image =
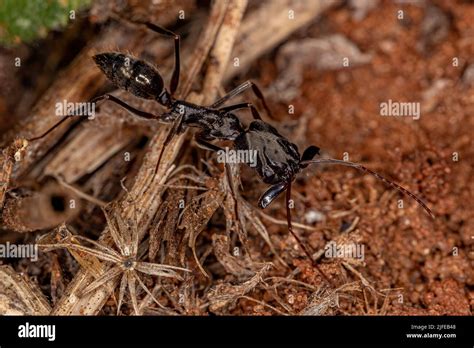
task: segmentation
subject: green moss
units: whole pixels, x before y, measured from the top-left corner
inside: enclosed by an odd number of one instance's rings
[[[15,44],[22,42],[29,42],[35,39],[46,36],[49,30],[55,28],[59,28],[66,25],[70,19],[71,11],[76,11],[88,5],[92,0],[0,0],[0,44],[8,45]]]

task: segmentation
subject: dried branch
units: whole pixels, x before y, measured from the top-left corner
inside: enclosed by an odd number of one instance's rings
[[[193,60],[188,68],[188,72],[185,79],[178,89],[177,93],[186,98],[191,88],[194,78],[199,72],[214,42],[227,10],[229,4],[229,0],[221,0],[214,3],[211,10],[208,22],[209,22],[201,36],[200,40],[194,50]]]
[[[255,275],[247,281],[241,284],[237,285],[232,285],[228,283],[220,284],[215,287],[209,292],[208,297],[210,304],[210,310],[213,312],[218,312],[223,308],[233,304],[241,297],[245,295],[255,288],[259,284],[261,283],[264,276],[273,266],[273,265],[269,263],[263,265],[259,271],[255,273]]]
[[[294,32],[308,24],[326,10],[339,2],[339,0],[309,1],[302,0],[281,0],[277,1],[268,1],[255,11],[249,14],[242,23],[239,33],[239,38],[230,57],[239,58],[239,64],[235,65],[229,66],[225,73],[224,81],[226,82],[250,67],[250,64],[259,57],[272,49]]]
[[[221,85],[221,81],[231,54],[232,50],[240,25],[241,20],[247,4],[247,0],[234,0],[230,5],[218,33],[215,44],[210,54],[210,63],[205,75],[203,89],[205,92],[204,104],[209,104],[213,102],[217,95],[218,90]]]
[[[92,173],[112,156],[134,140],[136,133],[132,128],[123,127],[118,130],[113,124],[106,128],[97,127],[89,123],[85,128],[79,130],[71,141],[59,151],[43,170],[43,174],[48,176],[61,176],[66,183],[72,183],[84,175]]]
[[[0,315],[49,315],[51,308],[48,301],[36,284],[19,274],[10,266],[2,265],[0,268]]]

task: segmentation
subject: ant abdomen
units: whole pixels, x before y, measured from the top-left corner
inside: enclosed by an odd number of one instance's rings
[[[157,70],[145,62],[121,53],[111,52],[97,54],[93,57],[94,61],[112,83],[118,87],[128,91],[136,96],[147,99],[158,99],[162,93],[164,88],[163,80]]]

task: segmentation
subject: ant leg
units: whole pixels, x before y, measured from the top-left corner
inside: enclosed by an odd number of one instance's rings
[[[288,229],[297,242],[300,247],[304,252],[311,262],[313,266],[320,274],[325,280],[329,284],[333,286],[333,283],[319,267],[314,260],[312,255],[294,231],[292,227],[291,209],[289,204],[291,199],[291,179],[287,184],[286,197],[286,201],[287,221]]]
[[[154,170],[153,174],[151,177],[150,185],[158,171],[159,165],[161,161],[162,157],[167,146],[171,141],[176,134],[180,133],[182,124],[182,115],[180,115],[178,119],[173,123],[172,127],[167,135],[167,136],[164,141]],[[148,185],[147,188],[148,190]]]
[[[195,138],[198,145],[202,148],[213,152],[224,151],[222,148],[206,141],[204,134],[200,133]],[[230,166],[227,162],[225,163],[226,169],[226,173],[234,200],[235,200],[237,204],[237,198],[232,179]]]
[[[223,150],[222,148],[218,146],[208,142],[205,135],[202,133],[200,133],[195,136],[195,139],[198,145],[202,148],[206,150],[217,152]]]
[[[112,95],[108,94],[103,95],[92,99],[91,102],[96,104],[96,105],[101,102],[110,101],[116,104],[137,116],[148,119],[158,119],[159,117],[158,115],[154,115],[154,114],[139,110],[133,107],[116,97]]]
[[[209,107],[213,108],[217,108],[224,103],[230,99],[241,93],[251,87],[253,92],[262,103],[269,117],[273,119],[272,114],[269,108],[261,91],[256,84],[249,80],[248,80],[237,87],[215,102]]]
[[[151,114],[147,112],[136,109],[123,101],[109,94],[104,94],[104,95],[92,99],[90,102],[96,104],[103,100],[105,101],[109,100],[119,105],[133,114],[137,116],[149,119],[155,119],[159,117],[159,116]],[[75,115],[75,111],[72,115],[68,115],[64,116],[64,118],[42,134],[32,138],[26,139],[28,141],[35,141],[45,137],[46,136],[62,124],[71,117]]]
[[[152,31],[165,36],[170,37],[174,39],[174,44],[175,64],[174,68],[170,82],[170,88],[169,86],[171,96],[173,96],[178,87],[179,83],[180,73],[180,35],[176,34],[169,30],[149,22],[143,21],[136,21],[125,19],[132,23],[145,26]]]
[[[28,142],[32,142],[40,139],[46,136],[58,127],[67,120],[71,116],[66,115],[62,120],[58,122],[46,131],[40,135],[38,136],[26,139]]]
[[[243,230],[240,225],[241,223],[238,206],[237,194],[234,186],[234,182],[232,178],[232,174],[230,165],[226,161],[225,165],[227,178],[231,191],[232,197],[235,203],[234,208],[234,212],[236,216],[236,219],[240,229]],[[196,135],[196,141],[199,146],[203,148],[214,152],[223,151],[222,148],[206,141],[203,133]]]
[[[261,120],[261,117],[254,105],[250,103],[239,103],[241,104],[237,104],[221,108],[218,110],[225,112],[229,112],[235,110],[246,108],[248,108],[251,110],[253,118],[257,120]]]
[[[110,101],[115,103],[137,116],[148,119],[156,119],[160,116],[143,111],[137,109],[131,106],[119,99],[109,94],[104,94],[104,95],[94,98],[89,102],[97,104],[103,101]],[[74,116],[75,112],[71,115],[67,115],[60,121],[54,125],[41,135],[31,138],[25,139],[30,142],[38,140],[44,137],[50,133],[58,127],[70,117]]]

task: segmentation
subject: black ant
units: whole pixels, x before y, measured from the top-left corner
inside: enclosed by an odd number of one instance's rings
[[[418,202],[433,218],[433,212],[415,195],[406,189],[359,164],[328,158],[312,159],[321,152],[317,146],[310,146],[300,155],[297,146],[278,133],[276,129],[262,120],[256,108],[250,103],[243,103],[227,106],[221,106],[228,100],[250,88],[262,103],[269,115],[270,111],[259,88],[250,81],[245,82],[209,106],[196,105],[173,97],[179,83],[180,67],[180,36],[168,30],[147,22],[134,22],[141,24],[158,33],[174,39],[175,64],[168,92],[159,72],[155,68],[143,61],[119,52],[108,52],[97,54],[93,58],[97,65],[114,85],[141,98],[153,99],[170,110],[163,114],[157,115],[136,109],[118,98],[108,94],[94,98],[91,102],[111,101],[135,115],[143,118],[157,120],[164,123],[173,123],[172,128],[165,141],[163,148],[171,141],[172,137],[190,127],[196,127],[201,130],[196,136],[196,141],[200,147],[216,152],[224,149],[209,142],[216,140],[225,140],[232,141],[236,150],[255,151],[257,158],[255,169],[264,183],[272,185],[263,193],[258,202],[259,207],[263,209],[269,206],[282,192],[286,191],[286,207],[288,229],[317,270],[328,280],[313,260],[311,254],[293,230],[290,205],[292,183],[299,172],[310,164],[336,164],[353,167],[370,174]],[[246,108],[250,110],[254,119],[246,130],[233,111]],[[233,196],[236,200],[229,168],[226,162],[226,170]],[[59,125],[61,121],[44,134],[32,140],[43,137]],[[157,167],[161,158],[160,154]]]

